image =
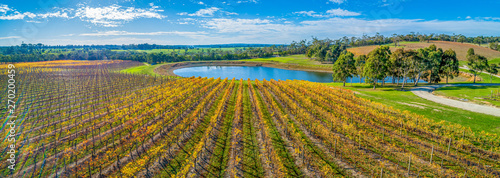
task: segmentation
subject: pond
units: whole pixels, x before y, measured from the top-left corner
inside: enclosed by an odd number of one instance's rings
[[[224,79],[225,78],[232,79],[233,77],[237,79],[243,79],[245,80],[249,78],[252,80],[256,79],[261,80],[265,79],[268,80],[272,79],[277,80],[304,80],[314,82],[320,82],[322,83],[333,82],[332,73],[320,72],[316,72],[293,70],[281,69],[268,67],[256,66],[199,66],[197,67],[190,67],[177,69],[172,72],[177,75],[184,77],[189,77],[196,76],[194,77],[220,78]],[[352,82],[359,83],[360,79],[359,77],[352,78]],[[392,81],[389,77],[386,81]],[[348,79],[348,82],[351,82],[351,79]],[[361,78],[362,82],[365,81]]]

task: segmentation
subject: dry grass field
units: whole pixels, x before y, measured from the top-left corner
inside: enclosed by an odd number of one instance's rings
[[[431,45],[431,44],[435,44],[438,48],[442,48],[443,50],[452,49],[456,51],[458,59],[462,61],[466,60],[466,53],[469,48],[474,48],[475,52],[488,58],[488,59],[492,59],[500,57],[500,52],[476,45],[471,44],[454,42],[442,41],[432,41],[429,43],[424,42],[420,43],[406,43],[399,45],[407,49],[417,49],[427,47]],[[372,46],[367,46],[351,48],[347,49],[349,51],[357,55],[367,54],[374,49],[378,47],[376,44]],[[394,51],[397,47],[391,46],[391,50]]]

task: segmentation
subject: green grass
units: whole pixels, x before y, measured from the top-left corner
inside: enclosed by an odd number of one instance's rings
[[[229,101],[228,102],[228,106],[225,112],[223,124],[220,130],[218,139],[216,141],[215,147],[213,151],[213,154],[210,160],[210,165],[208,169],[211,174],[206,175],[206,177],[222,177],[226,171],[225,167],[228,163],[229,159],[229,152],[231,147],[231,143],[232,125],[235,112],[235,106],[237,94],[239,84],[240,83],[236,82],[234,87]]]
[[[500,58],[494,58],[496,59],[489,60],[488,63],[491,64],[500,64]]]
[[[485,104],[489,104],[494,105],[500,107],[500,97],[497,101],[489,99],[492,93],[496,93],[500,90],[500,86],[469,86],[465,87],[448,87],[440,88],[435,91],[435,94],[441,95],[449,97],[453,99],[465,99],[476,102],[476,103]]]
[[[260,94],[256,93],[257,99],[260,105],[255,104],[260,107],[263,115],[263,119],[268,121],[264,123],[269,130],[269,135],[273,146],[278,156],[280,156],[282,162],[286,170],[281,170],[286,172],[288,176],[295,177],[303,177],[303,174],[299,168],[295,163],[295,161],[293,157],[286,147],[286,144],[279,132],[276,128],[276,125],[273,120],[271,120],[272,117],[270,112],[267,108]],[[256,87],[253,85],[249,87],[254,87],[254,92],[258,91]]]
[[[155,73],[154,70],[158,67],[165,64],[150,65],[146,63],[143,63],[146,65],[134,67],[122,70],[119,72],[127,73],[138,74],[154,76],[162,76],[160,75]]]
[[[482,74],[480,74],[476,75],[480,77],[484,80],[482,81],[476,81],[476,83],[500,83],[500,78],[494,76],[492,77],[491,78],[489,74],[480,73]],[[469,70],[463,69],[458,69],[461,71],[470,73]],[[472,83],[470,82],[464,82],[467,83]]]
[[[420,98],[409,91],[399,91],[394,87],[390,87],[378,88],[373,91],[372,86],[365,84],[353,84],[353,87],[350,87],[350,84],[346,84],[346,88],[361,92],[357,96],[387,105],[400,110],[405,110],[422,115],[428,118],[436,121],[440,121],[442,120],[463,125],[463,126],[470,127],[473,131],[478,133],[482,131],[498,134],[500,134],[500,121],[497,117],[464,110],[440,104]],[[325,85],[336,86],[341,86],[341,83],[329,83]]]
[[[312,59],[310,59],[304,55],[289,55],[291,56],[278,57],[260,58],[250,59],[240,60],[242,61],[261,62],[277,63],[282,64],[302,65],[303,66],[316,67],[323,68],[327,67],[331,67],[334,65],[330,64],[322,64],[319,62]]]
[[[500,64],[500,58],[494,58],[496,59],[492,59],[488,61],[488,64],[498,64],[496,65]],[[459,64],[460,66],[467,65],[467,61],[459,61]]]
[[[242,130],[244,138],[242,138],[243,142],[243,156],[242,161],[243,173],[243,177],[264,177],[264,172],[260,158],[259,146],[258,145],[259,143],[256,137],[256,129],[252,124],[256,118],[253,118],[252,107],[251,102],[249,96],[248,84],[244,84],[243,97],[243,121],[243,130]]]

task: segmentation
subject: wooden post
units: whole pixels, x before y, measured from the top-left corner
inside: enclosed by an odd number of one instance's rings
[[[336,156],[337,141],[339,139],[336,139],[335,142],[334,155],[335,158]]]
[[[433,153],[434,147],[433,145],[432,148],[430,160],[430,164],[432,164]]]
[[[409,159],[408,172],[408,177],[410,175],[411,161],[411,155],[410,153]]]
[[[448,156],[449,154],[451,143],[451,139],[450,137],[449,141],[447,153]]]

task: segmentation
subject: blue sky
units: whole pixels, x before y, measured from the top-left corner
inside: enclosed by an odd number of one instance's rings
[[[463,0],[447,1],[418,0],[377,0],[367,1],[345,0],[310,0],[306,1],[284,0],[162,0],[147,1],[131,0],[116,0],[108,1],[36,0],[32,1],[22,0],[0,0],[0,45],[4,46],[24,43],[41,43],[53,45],[80,44],[131,44],[135,43],[178,44],[189,45],[202,44],[252,43],[284,44],[314,37],[335,39],[345,36],[360,36],[364,34],[373,35],[378,32],[384,35],[405,34],[410,32],[429,33],[463,34],[469,36],[500,36],[500,0],[484,1],[467,1]]]

